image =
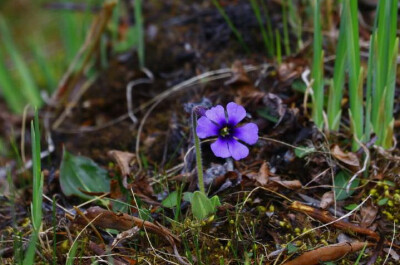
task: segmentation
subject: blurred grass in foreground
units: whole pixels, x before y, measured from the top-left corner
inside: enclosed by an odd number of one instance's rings
[[[73,60],[80,50],[84,43],[94,17],[102,7],[103,2],[92,0],[87,1],[65,0],[60,2],[44,1],[33,1],[23,0],[15,2],[8,0],[0,3],[0,94],[13,112],[21,114],[25,105],[29,104],[33,106],[40,107],[43,103],[41,91],[51,94],[57,87],[61,78],[65,73]],[[141,0],[131,2],[135,14],[128,14],[120,2],[114,10],[113,20],[104,31],[105,38],[101,40],[99,48],[101,52],[100,65],[91,62],[90,67],[101,68],[107,66],[107,56],[106,52],[107,36],[113,43],[114,51],[123,52],[129,49],[137,48],[139,55],[139,65],[143,68],[145,64],[144,47],[144,36]],[[121,20],[128,21],[136,21],[134,25],[130,25],[124,40],[118,37]]]

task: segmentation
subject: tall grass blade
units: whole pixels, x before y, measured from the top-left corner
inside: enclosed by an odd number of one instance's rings
[[[271,19],[269,14],[268,9],[266,6],[265,1],[261,1],[261,5],[264,15],[265,16],[267,33],[268,37],[271,41],[270,40],[272,55],[276,54],[275,53],[274,40],[274,32],[272,28]]]
[[[16,113],[21,113],[24,107],[24,103],[25,101],[23,97],[22,97],[17,85],[15,85],[9,74],[9,71],[4,63],[5,59],[0,49],[0,90],[6,102],[12,111]]]
[[[83,41],[81,34],[80,27],[81,29],[81,24],[79,23],[77,15],[68,11],[62,11],[60,17],[60,21],[61,37],[66,54],[67,62],[75,57],[76,53],[78,52]]]
[[[314,27],[313,54],[313,58],[311,76],[314,81],[313,86],[312,101],[313,99],[313,108],[312,115],[314,122],[318,128],[322,129],[323,125],[323,98],[324,94],[323,77],[323,62],[322,39],[321,23],[320,12],[320,0],[314,0],[314,10],[313,15]]]
[[[302,39],[302,21],[300,16],[300,12],[297,11],[293,2],[295,0],[288,0],[289,24],[290,23],[291,26],[297,37],[298,50],[299,48],[300,50],[303,46]]]
[[[374,67],[372,95],[372,103],[371,118],[374,131],[378,137],[377,144],[387,148],[391,146],[391,139],[387,139],[390,133],[393,129],[391,127],[393,111],[393,104],[394,92],[396,69],[397,67],[395,61],[393,64],[393,59],[397,51],[396,42],[397,20],[397,10],[398,0],[378,1],[378,12],[375,44],[374,53],[374,58],[376,63]],[[381,104],[385,105],[385,109],[382,109]],[[387,113],[382,113],[386,111],[391,111]]]
[[[395,88],[397,68],[397,62],[399,42],[399,38],[396,38],[393,49],[389,67],[387,83],[387,89],[385,101],[384,106],[385,106],[384,125],[383,123],[384,129],[381,136],[382,142],[382,146],[389,149],[392,145],[393,137],[393,126],[394,124],[393,111],[395,92]]]
[[[341,101],[343,96],[345,76],[346,58],[347,49],[346,48],[346,13],[344,9],[347,6],[343,6],[340,25],[339,36],[336,51],[336,56],[334,68],[333,78],[332,85],[329,91],[329,96],[327,112],[328,118],[328,126],[330,130],[339,130],[339,123],[341,115]]]
[[[219,3],[218,0],[212,0],[212,2],[216,7],[219,12],[226,22],[233,33],[236,37],[243,48],[248,54],[250,51],[250,50],[244,41],[242,37],[242,36],[233,23],[222,7]]]
[[[45,54],[42,48],[42,46],[38,42],[32,41],[31,46],[35,60],[41,73],[42,73],[45,81],[45,87],[48,88],[48,91],[51,92],[55,90],[57,86],[57,78],[53,70],[54,69],[52,66],[51,60],[48,59]]]
[[[266,52],[271,56],[273,55],[273,50],[271,42],[273,40],[268,38],[266,29],[263,22],[261,14],[259,4],[258,6],[257,0],[250,0],[250,3],[252,7],[254,13],[259,24],[259,26],[264,44]]]
[[[366,93],[366,97],[365,118],[365,129],[364,133],[365,137],[365,142],[369,142],[372,131],[371,115],[372,109],[372,91],[373,73],[374,63],[375,65],[374,58],[374,49],[375,51],[374,38],[375,40],[377,34],[373,33],[370,38],[370,43],[369,47],[367,76]]]
[[[357,1],[345,0],[344,5],[345,5],[344,12],[346,12],[346,23],[347,21],[346,37],[347,55],[349,71],[349,92],[350,110],[353,121],[353,132],[354,136],[361,140],[363,139],[364,123],[363,108],[362,71],[360,68],[360,56],[359,41],[358,18],[358,10]],[[352,147],[354,151],[359,148],[359,144],[354,139]]]
[[[42,103],[39,90],[28,67],[25,62],[18,50],[17,50],[10,32],[8,27],[3,17],[0,14],[0,36],[5,49],[10,56],[18,73],[21,78],[22,86],[23,89],[22,92],[25,97],[32,105],[40,107]]]
[[[275,30],[276,38],[275,36],[276,44],[276,56],[278,64],[281,64],[282,63],[282,59],[281,44],[281,40],[280,33],[278,29]]]
[[[40,142],[40,135],[38,113],[36,109],[35,113],[35,117],[31,124],[32,155],[33,177],[33,197],[31,207],[32,221],[33,229],[32,236],[29,243],[28,249],[25,256],[23,264],[34,264],[34,260],[36,249],[36,245],[39,235],[42,219],[42,206],[43,184],[43,177],[41,173]]]
[[[288,13],[287,0],[283,1],[282,10],[283,30],[283,40],[285,49],[285,53],[288,57],[291,53],[290,45],[289,32]]]

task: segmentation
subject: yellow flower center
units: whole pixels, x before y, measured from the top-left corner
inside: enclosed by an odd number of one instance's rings
[[[220,135],[223,137],[228,136],[230,133],[230,131],[228,127],[226,126],[220,130]]]

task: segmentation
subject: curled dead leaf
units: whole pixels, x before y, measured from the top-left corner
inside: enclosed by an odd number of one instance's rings
[[[325,209],[326,209],[331,206],[334,202],[334,195],[333,191],[328,191],[330,192],[325,192],[322,197],[321,200],[320,204],[320,208]]]
[[[345,152],[341,150],[341,149],[338,145],[335,145],[331,148],[331,152],[334,157],[338,160],[344,164],[350,169],[354,172],[358,171],[360,168],[360,163],[358,158],[355,153],[349,152],[345,153]]]
[[[269,178],[271,174],[270,172],[268,163],[264,161],[260,168],[258,173],[255,177],[255,180],[262,186],[266,185],[269,181]]]
[[[136,155],[132,153],[115,150],[111,150],[106,154],[116,162],[121,172],[122,178],[123,176],[123,181],[122,181],[125,188],[129,189],[127,181],[127,177],[129,176],[132,171],[132,166],[136,161]]]
[[[367,205],[369,206],[362,207],[360,213],[362,220],[361,218],[360,226],[363,227],[368,227],[372,225],[372,224],[375,220],[378,213],[379,208],[373,205]]]

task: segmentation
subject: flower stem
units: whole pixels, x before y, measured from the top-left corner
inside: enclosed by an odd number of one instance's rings
[[[196,113],[192,110],[192,122],[193,134],[195,146],[196,159],[196,163],[198,179],[199,188],[201,192],[205,194],[205,190],[203,176],[203,170],[202,163],[201,150],[199,137],[198,137],[196,132],[197,124],[197,117]]]

